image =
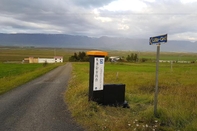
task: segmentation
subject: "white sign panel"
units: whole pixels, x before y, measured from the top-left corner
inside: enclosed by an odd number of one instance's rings
[[[94,74],[93,87],[93,91],[103,90],[103,86],[104,74],[104,60],[105,62],[104,58],[96,57],[94,59]]]

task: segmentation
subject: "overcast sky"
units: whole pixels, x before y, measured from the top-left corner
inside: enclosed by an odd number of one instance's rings
[[[59,34],[81,35],[93,37],[110,36],[115,37],[144,38],[146,39],[152,36],[168,33],[168,40],[184,40],[197,41],[197,0],[0,0],[0,33],[36,33]]]

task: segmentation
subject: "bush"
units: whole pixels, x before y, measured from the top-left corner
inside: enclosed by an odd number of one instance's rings
[[[141,62],[145,62],[149,60],[147,58],[143,58],[142,57]]]

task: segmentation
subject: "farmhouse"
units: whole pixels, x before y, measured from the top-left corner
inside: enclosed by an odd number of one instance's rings
[[[115,62],[121,59],[120,58],[119,56],[112,56],[110,57],[109,58],[110,62]]]
[[[23,62],[28,63],[62,63],[63,61],[63,57],[61,56],[56,56],[52,58],[33,58],[35,57],[24,58]]]

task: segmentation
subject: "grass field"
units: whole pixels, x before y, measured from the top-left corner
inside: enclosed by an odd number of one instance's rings
[[[47,64],[47,66],[43,66],[43,64],[21,64],[22,60],[26,57],[31,57],[29,56],[38,57],[53,57],[54,55],[63,56],[67,60],[71,52],[70,52],[65,49],[61,49],[43,48],[31,48],[11,47],[0,47],[0,94],[2,94],[10,90],[35,78],[42,75],[60,65],[58,64]]]
[[[197,59],[197,53],[189,53],[179,52],[181,53],[177,52],[160,52],[160,60],[167,60],[182,61],[196,61]],[[151,60],[155,60],[156,52],[147,52],[131,51],[108,51],[109,56],[123,56],[121,57],[125,58],[132,53],[134,53],[138,54],[139,59],[144,58]]]
[[[7,63],[9,64],[2,64],[1,62],[0,67],[0,79],[6,77],[12,76],[16,76],[27,72],[30,72],[39,68],[41,68],[44,66],[41,64],[13,64]]]
[[[38,57],[42,58],[42,57],[46,58],[50,58],[56,56],[63,56],[64,60],[64,62],[67,62],[70,56],[73,55],[74,52],[84,51],[86,49],[75,49],[57,48],[29,48],[15,47],[0,47],[0,62],[22,62],[23,59],[29,57]]]
[[[48,57],[59,56],[63,56],[64,60],[64,62],[67,62],[70,56],[73,55],[74,52],[84,51],[85,52],[91,49],[75,49],[57,48],[40,48],[14,47],[0,47],[0,62],[4,62],[15,61],[20,62],[26,57]],[[184,61],[196,61],[197,59],[197,53],[177,53],[161,52],[160,55],[160,59],[163,60],[170,60],[179,61],[177,60]],[[155,58],[156,52],[149,52],[123,51],[108,51],[109,56],[119,56],[125,58],[132,53],[137,53],[139,58],[145,58],[151,60],[155,60]]]
[[[166,131],[182,130],[187,131],[196,131],[197,129],[197,81],[197,62],[192,64],[183,64],[173,63],[172,69],[170,63],[160,63],[159,76],[159,86],[158,109],[159,116],[156,119],[153,114],[153,104],[155,81],[155,63],[151,61],[155,60],[155,52],[142,52],[120,51],[109,51],[109,56],[121,56],[126,57],[132,53],[138,53],[139,58],[145,58],[150,59],[149,63],[106,63],[105,68],[105,83],[121,83],[126,84],[126,98],[131,108],[127,109],[124,108],[106,107],[101,106],[93,102],[88,102],[89,63],[73,63],[73,71],[72,78],[70,81],[68,89],[65,96],[69,109],[72,113],[73,117],[81,124],[91,131],[98,131],[102,130],[111,131],[126,131],[130,130],[147,131],[157,130]],[[64,57],[64,61],[68,61],[68,59],[74,52],[87,51],[82,49],[63,49],[59,48],[55,49],[51,48],[14,48],[0,47],[0,94],[12,89],[49,71],[57,67],[57,64],[49,64],[45,67],[41,64],[21,64],[21,62],[25,57],[33,56],[34,57],[52,57],[55,55]],[[166,53],[161,52],[160,59],[165,60],[197,61],[197,53]],[[7,64],[13,61],[18,61],[20,64]]]
[[[43,48],[23,47],[2,47],[1,45],[0,50],[0,94],[2,94],[14,88],[43,74],[59,66],[59,64],[49,64],[45,67],[41,64],[21,64],[23,59],[27,57],[40,57],[49,58],[55,56],[63,56],[65,62],[69,60],[67,59],[75,52],[81,51],[81,49],[75,49],[55,48]]]
[[[0,63],[0,95],[16,87],[40,76],[55,68],[59,66],[61,64],[47,64],[47,66],[43,66],[43,64],[6,64]]]
[[[109,63],[105,64],[105,76],[104,74],[105,83],[122,83],[126,84],[126,99],[130,105],[130,109],[119,107],[118,108],[99,105],[93,102],[88,102],[88,97],[89,63],[73,63],[74,68],[73,72],[73,76],[71,80],[67,91],[65,97],[73,116],[77,121],[86,127],[89,131],[98,131],[102,130],[111,131],[126,131],[130,130],[147,131],[157,130],[166,131],[184,130],[185,131],[196,131],[197,129],[197,81],[197,64],[173,64],[172,70],[170,63],[160,63],[159,78],[158,114],[158,117],[154,117],[153,110],[153,105],[155,82],[155,63],[117,63],[113,64]]]

